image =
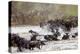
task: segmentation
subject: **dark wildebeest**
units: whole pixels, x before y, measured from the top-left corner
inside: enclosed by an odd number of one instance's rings
[[[20,37],[16,34],[9,34],[9,49],[10,51],[11,47],[18,47],[18,51],[22,52],[22,48],[29,49],[29,43],[30,41],[25,40],[25,39]]]
[[[40,47],[43,45],[44,45],[46,44],[42,41],[28,41],[24,39],[23,39],[19,41],[20,42],[16,44],[18,44],[18,48],[20,52],[22,52],[22,48],[33,50],[35,47],[41,49]]]
[[[36,48],[41,49],[41,46],[46,44],[42,41],[38,40],[36,41],[31,41],[29,44],[29,49],[32,50],[36,47]]]
[[[20,52],[21,50],[22,52],[22,48],[29,49],[29,45],[30,41],[23,39],[25,38],[20,38],[19,42],[17,44]]]
[[[56,34],[54,34],[52,40],[58,41],[59,39],[58,40],[58,35]]]
[[[45,39],[48,41],[51,41],[53,37],[53,35],[45,35],[44,38]]]
[[[76,33],[73,34],[75,35],[72,35],[72,38],[76,38],[78,35],[77,31]]]
[[[29,33],[31,33],[33,35],[38,35],[38,33],[32,30],[30,30]]]
[[[75,35],[78,36],[78,32],[76,32]]]
[[[62,40],[66,40],[69,39],[69,34],[67,32],[62,38]]]
[[[42,41],[36,39],[36,38],[39,34],[37,32],[30,30],[29,33],[31,33],[33,36],[32,35],[31,40],[29,44],[29,49],[32,50],[36,47],[40,49],[41,44],[42,45],[44,45],[46,44]]]
[[[52,41],[53,40],[57,41],[58,39],[57,40],[58,36],[60,36],[61,35],[59,31],[58,30],[57,28],[53,35],[45,35],[44,38],[48,41]]]
[[[34,36],[31,37],[31,41],[35,41],[37,36],[40,35],[36,32],[31,30],[28,32],[30,33]]]
[[[13,34],[9,33],[9,52],[12,52],[10,51],[12,46],[15,47],[19,46],[16,44],[19,42],[20,38],[17,34]]]
[[[38,40],[36,39],[37,35],[33,35],[31,38],[31,42],[32,41]]]
[[[58,38],[58,36],[60,36],[61,35],[58,28],[57,30],[56,28],[56,30],[53,35],[52,39],[56,41],[60,40]]]
[[[44,38],[48,41],[52,41],[52,40],[56,41],[60,40],[56,38],[58,38],[57,34],[53,34],[55,35],[45,35]]]
[[[15,45],[18,40],[19,42],[19,36],[17,34],[13,34],[9,33],[9,47],[14,46],[14,43]]]

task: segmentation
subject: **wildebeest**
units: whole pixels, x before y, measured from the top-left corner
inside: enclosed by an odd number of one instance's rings
[[[58,39],[58,35],[56,34],[54,34],[52,39],[56,41],[60,40]]]
[[[34,50],[32,49],[36,47],[40,49],[40,45],[41,46],[46,44],[42,41],[37,40],[35,41],[29,41],[21,37],[20,37],[16,34],[13,34],[9,35],[9,49],[12,47],[18,47],[18,51],[22,52],[22,50],[23,48],[32,50]]]
[[[29,49],[29,45],[30,41],[26,40],[23,38],[21,38],[19,42],[16,44],[19,46],[17,46],[19,49],[19,51],[22,51],[22,48]]]
[[[52,41],[52,40],[56,41],[60,40],[58,39],[56,34],[53,35],[45,35],[44,38],[48,41]]]
[[[9,33],[9,50],[13,45],[13,47],[17,47],[19,45],[17,43],[19,42],[20,38],[17,34],[13,34]]]
[[[28,32],[32,34],[31,41],[35,41],[37,36],[38,36],[38,33],[32,30],[31,30]]]
[[[29,42],[31,41],[25,40],[25,39],[20,37],[16,34],[10,34],[9,37],[9,49],[12,47],[18,47],[18,51],[22,51],[22,48],[29,49]]]
[[[31,42],[32,41],[38,40],[36,39],[37,35],[33,35],[31,38]]]
[[[54,40],[56,41],[59,40],[58,37],[59,36],[61,35],[59,31],[59,29],[55,29],[55,32],[54,30],[53,35],[45,35],[44,38],[49,41]]]
[[[32,30],[29,30],[29,34],[30,33],[33,35],[38,35],[38,33]]]
[[[60,36],[61,35],[59,31],[59,29],[55,29],[57,30],[54,32],[55,35]]]
[[[36,47],[36,48],[41,49],[41,46],[46,44],[42,41],[38,40],[36,41],[31,41],[29,44],[29,49],[32,50]]]
[[[64,36],[63,34],[62,40],[66,40],[69,39],[69,34],[67,33],[66,32]]]
[[[47,41],[51,41],[53,37],[51,36],[53,35],[45,35],[44,37]]]
[[[58,37],[59,36],[61,35],[58,28],[57,30],[56,28],[56,30],[53,35],[53,40],[57,40],[55,41],[59,40]]]
[[[75,35],[78,36],[78,32],[76,32]]]
[[[72,35],[72,38],[76,38],[78,35],[77,31],[76,33],[73,34],[75,35]]]
[[[14,42],[15,43],[19,40],[19,36],[17,34],[13,34],[9,33],[9,47],[14,46]]]

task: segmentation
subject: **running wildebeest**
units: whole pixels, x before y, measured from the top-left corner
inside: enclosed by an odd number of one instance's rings
[[[40,49],[40,45],[41,46],[46,44],[42,41],[37,40],[35,41],[29,41],[21,37],[20,37],[16,34],[12,34],[9,36],[9,50],[12,50],[10,48],[11,47],[18,47],[18,51],[22,52],[22,50],[23,48],[32,50],[34,50],[32,49],[36,47]],[[11,52],[11,51],[10,51],[10,52]]]
[[[31,37],[31,41],[35,41],[37,36],[40,35],[36,32],[31,30],[28,32],[30,33],[34,36]]]
[[[20,38],[17,34],[13,34],[9,33],[9,51],[13,45],[13,47],[17,47],[18,45],[18,41],[19,43]],[[18,48],[19,50],[19,47]]]
[[[78,36],[78,32],[76,32],[75,35]]]
[[[38,35],[38,33],[32,30],[29,30],[29,34],[30,33],[33,35]]]
[[[19,40],[19,36],[17,34],[13,34],[9,33],[9,47],[14,46],[15,43]]]
[[[29,45],[30,41],[26,40],[25,39],[20,37],[16,34],[13,34],[9,35],[9,50],[11,46],[12,47],[18,47],[18,51],[22,52],[22,48],[29,49]]]
[[[53,34],[55,35],[45,35],[44,38],[48,41],[52,41],[52,40],[56,41],[60,40],[56,37],[58,37],[57,34]]]
[[[45,35],[44,37],[47,41],[51,41],[53,37],[52,35]]]
[[[62,38],[62,40],[66,40],[69,39],[69,34],[67,32]]]
[[[29,48],[30,50],[34,50],[35,47],[39,49],[41,49],[41,46],[46,44],[42,41],[38,40],[36,41],[31,41],[29,44]]]
[[[58,39],[58,35],[56,34],[54,34],[52,39],[56,41],[60,40]]]
[[[56,28],[56,30],[53,35],[52,40],[58,41],[59,40],[58,37],[59,36],[61,35],[58,28],[57,30]]]
[[[33,35],[31,38],[31,42],[32,41],[38,40],[36,39],[37,35]]]
[[[72,38],[76,38],[78,35],[77,31],[76,33],[73,34],[75,35],[72,35]]]
[[[60,36],[61,35],[58,29],[57,28],[53,35],[45,35],[44,38],[48,41],[54,40],[57,41],[58,40],[58,36]]]

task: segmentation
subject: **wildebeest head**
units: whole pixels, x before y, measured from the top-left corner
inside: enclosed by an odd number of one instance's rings
[[[32,33],[34,31],[30,30],[29,29],[29,33]]]
[[[32,30],[30,30],[29,33],[31,33],[33,35],[38,35],[38,33]]]

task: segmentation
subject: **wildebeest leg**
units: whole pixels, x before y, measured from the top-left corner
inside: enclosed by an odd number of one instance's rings
[[[41,47],[39,46],[35,46],[39,49],[41,49]]]
[[[37,47],[37,48],[41,49],[39,44]]]
[[[17,45],[18,47],[19,52],[22,52],[21,46],[19,45]]]
[[[32,50],[34,50],[33,46],[31,49]]]
[[[30,50],[34,50],[34,48],[30,46],[29,47]]]
[[[19,52],[23,52],[22,51],[21,47],[18,47]]]
[[[31,47],[28,48],[31,50]]]
[[[30,50],[34,50],[34,48],[32,47],[30,47]]]
[[[41,43],[42,45],[46,45],[42,40]]]

